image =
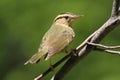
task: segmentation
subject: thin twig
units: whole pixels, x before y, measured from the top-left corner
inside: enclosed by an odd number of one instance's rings
[[[120,51],[108,50],[106,49],[96,48],[93,50],[100,51],[112,54],[116,54],[120,55]]]
[[[108,46],[100,44],[93,43],[89,42],[87,42],[88,44],[96,47],[99,47],[107,49],[116,49],[120,48],[120,46]]]
[[[88,42],[90,41],[92,37],[96,34],[97,31],[96,31],[93,33],[86,39],[75,49],[77,50],[81,50],[87,43]]]
[[[105,50],[105,52],[113,54],[119,54],[120,56],[120,52],[118,51],[109,50]]]

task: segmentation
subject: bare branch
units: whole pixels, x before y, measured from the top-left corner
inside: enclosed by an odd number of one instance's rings
[[[114,0],[113,5],[112,11],[111,15],[112,15],[105,24],[96,31],[95,30],[95,34],[91,37],[90,36],[89,42],[96,43],[98,43],[109,33],[116,27],[117,27],[118,24],[120,24],[120,18],[116,16],[118,16],[119,1],[120,1],[120,0],[115,0]],[[81,50],[78,49],[82,47],[79,47],[79,46],[75,49],[77,50],[76,53],[78,53],[78,56],[71,56],[70,58],[63,66],[56,74],[52,79],[53,80],[62,80],[65,75],[77,64],[80,60],[93,50],[94,47],[89,45],[83,45]],[[84,41],[89,41],[87,39]]]
[[[105,52],[113,54],[119,54],[120,56],[120,52],[118,51],[109,50],[105,50]]]
[[[87,42],[88,44],[96,47],[99,47],[107,49],[115,49],[120,48],[120,46],[107,46],[100,44],[93,43]]]
[[[109,50],[98,48],[96,48],[93,50],[100,51],[112,54],[116,54],[120,55],[120,51]]]
[[[33,80],[38,80],[42,79],[43,75],[42,73],[41,75],[40,75]]]
[[[114,0],[113,2],[113,6],[111,14],[112,17],[117,16],[118,16],[119,12],[119,5],[120,1],[118,0]]]

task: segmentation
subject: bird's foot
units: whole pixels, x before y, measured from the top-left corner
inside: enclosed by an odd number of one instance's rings
[[[71,52],[73,56],[77,56],[76,51],[75,49],[71,49]]]
[[[52,71],[54,71],[54,69],[53,65],[50,65],[51,72]]]

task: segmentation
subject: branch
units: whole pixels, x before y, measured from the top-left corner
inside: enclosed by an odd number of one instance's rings
[[[111,49],[115,49],[120,48],[120,46],[107,46],[100,44],[92,43],[88,42],[88,44],[95,47],[94,50],[99,51],[101,51],[112,54],[116,54],[120,55],[120,51],[108,50]],[[101,48],[98,48],[99,47]]]
[[[113,2],[113,6],[111,16],[106,23],[102,26],[96,31],[93,33],[95,33],[91,38],[90,36],[89,42],[96,43],[98,43],[109,33],[116,27],[117,27],[118,24],[120,24],[120,18],[118,15],[119,10],[118,12],[119,4],[120,0],[114,0]],[[85,42],[83,46],[81,47],[78,46],[76,49],[76,54],[77,52],[78,56],[71,56],[70,58],[63,66],[53,77],[52,80],[62,80],[65,75],[76,65],[79,61],[92,51],[94,47],[90,45],[86,45],[87,42]],[[85,41],[88,41],[87,38]]]
[[[112,54],[116,54],[120,55],[120,51],[108,50],[107,49],[95,48],[94,50],[100,51]]]
[[[118,16],[119,12],[119,5],[120,1],[118,0],[114,0],[113,3],[112,12],[111,13],[111,17],[113,17]]]
[[[120,46],[107,46],[100,44],[93,43],[87,42],[88,44],[96,47],[99,47],[107,49],[115,49],[120,48]]]

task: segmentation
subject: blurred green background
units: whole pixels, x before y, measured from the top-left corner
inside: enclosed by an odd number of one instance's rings
[[[41,39],[44,34],[49,28],[50,27],[55,16],[62,12],[71,12],[77,14],[81,14],[85,16],[80,19],[76,20],[72,25],[74,29],[76,34],[76,38],[75,39],[70,46],[69,49],[75,48],[77,46],[86,38],[93,32],[97,29],[110,17],[112,2],[114,0],[50,0],[0,0],[0,80],[32,80],[41,73],[45,71],[49,66],[49,61],[44,61],[42,58],[41,61],[37,64],[23,66],[24,62],[30,58],[33,54],[37,52]],[[107,53],[97,52],[93,51],[93,52],[80,61],[79,64],[74,67],[64,79],[65,80],[120,80],[120,57],[119,55],[105,54]],[[101,43],[107,45],[119,45],[120,43],[120,26],[117,28],[104,38]],[[67,54],[62,53],[52,58],[52,63],[54,63],[61,58]],[[64,64],[61,64],[60,66],[44,78],[42,79],[45,80],[50,80],[51,76]]]

